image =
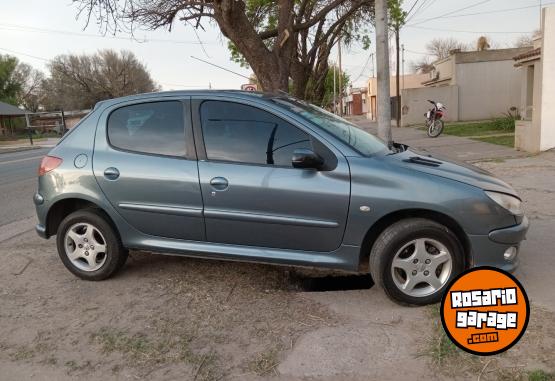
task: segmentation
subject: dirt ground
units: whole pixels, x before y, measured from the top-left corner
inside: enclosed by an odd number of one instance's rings
[[[532,302],[531,318],[527,332],[519,343],[505,354],[484,358],[463,354],[446,339],[439,324],[437,307],[409,308],[391,303],[378,288],[342,291],[308,292],[298,289],[299,271],[290,268],[153,255],[133,252],[123,271],[111,280],[95,283],[78,280],[63,267],[56,253],[54,240],[43,241],[31,231],[0,242],[0,374],[0,380],[90,380],[94,379],[117,380],[153,379],[162,380],[299,380],[440,379],[517,380],[534,379],[530,371],[543,371],[542,377],[555,370],[555,300],[553,293],[555,210],[553,191],[555,183],[555,154],[549,153],[537,157],[479,163],[514,185],[524,198],[532,224],[529,239],[523,246],[521,270],[516,274],[523,281]]]

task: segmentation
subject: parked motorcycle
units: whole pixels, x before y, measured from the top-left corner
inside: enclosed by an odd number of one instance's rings
[[[427,129],[427,136],[434,138],[439,136],[443,130],[444,126],[443,118],[446,107],[442,103],[433,101],[434,100],[427,100],[434,106],[424,114],[426,118],[425,122]]]

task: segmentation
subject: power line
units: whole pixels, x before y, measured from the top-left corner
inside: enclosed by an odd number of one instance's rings
[[[531,31],[478,31],[460,30],[448,29],[434,28],[424,27],[412,25],[408,25],[405,27],[427,30],[438,31],[449,32],[460,33],[483,34],[529,34],[533,32]]]
[[[439,18],[454,14],[455,13],[468,9],[484,4],[493,0],[483,0],[477,3],[473,4],[472,4],[462,8],[456,9],[458,10],[451,11],[439,16],[436,16]]]
[[[428,0],[424,0],[411,16],[408,16],[406,20],[407,23],[410,20],[419,13]]]
[[[424,55],[428,56],[429,55],[431,54],[429,53],[414,51],[410,50],[405,48],[405,51],[408,52],[415,54]]]
[[[406,17],[408,17],[416,5],[418,4],[419,0],[415,0],[415,1],[409,10],[406,15],[408,16]]]
[[[431,6],[438,0],[431,0],[430,3],[428,3],[424,8],[423,6],[422,12],[424,12],[429,9],[431,8]]]
[[[373,57],[374,53],[370,53],[364,65],[363,66],[361,71],[359,75],[353,80],[350,82],[355,82],[361,77],[362,77],[365,71],[367,66],[369,63],[371,58]]]
[[[471,13],[456,15],[446,16],[441,17],[443,18],[456,18],[461,17],[481,15],[486,14],[501,13],[518,10],[533,8],[537,8],[539,6],[535,5],[531,5],[533,6],[528,6],[513,8],[502,9],[482,12]],[[410,25],[417,25],[421,23],[421,22],[425,22],[437,19],[439,18],[428,18],[430,19],[419,20],[421,21],[416,20],[415,19],[416,23]],[[553,3],[545,3],[545,5],[555,4],[555,2],[551,2]]]
[[[64,30],[41,28],[23,25],[0,23],[0,29],[14,31],[25,31],[39,33],[46,33],[68,35],[82,37],[110,39],[121,40],[140,43],[160,42],[164,43],[185,44],[192,44],[196,45],[209,44],[217,44],[217,42],[204,42],[196,41],[178,40],[166,39],[152,38],[138,39],[133,36],[128,37],[118,36],[104,36],[95,34],[75,32]]]
[[[410,25],[417,25],[428,21],[433,20],[439,19],[453,14],[458,12],[478,6],[486,3],[492,1],[490,0],[483,0],[479,2],[474,4],[473,4],[451,11],[448,12],[441,15],[429,18]]]
[[[52,60],[42,57],[40,57],[24,53],[8,49],[4,48],[0,48],[0,50],[8,52],[14,54],[18,54],[24,56],[33,58],[48,62]]]

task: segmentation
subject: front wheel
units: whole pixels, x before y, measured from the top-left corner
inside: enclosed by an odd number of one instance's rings
[[[429,123],[427,134],[428,136],[433,138],[438,137],[442,132],[444,127],[444,123],[441,119],[437,119]]]
[[[400,221],[385,229],[375,242],[370,255],[370,269],[374,282],[382,287],[390,298],[403,304],[424,305],[439,302],[447,285],[457,274],[463,271],[463,250],[455,234],[443,225],[427,219],[414,218]]]

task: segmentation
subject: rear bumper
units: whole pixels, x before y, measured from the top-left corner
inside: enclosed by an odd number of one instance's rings
[[[45,226],[41,224],[37,224],[35,227],[35,230],[40,237],[46,239],[48,239],[49,238],[46,233],[46,229]]]
[[[521,223],[510,227],[491,231],[488,235],[470,235],[469,238],[472,249],[472,260],[471,267],[488,266],[496,267],[509,272],[515,271],[519,263],[518,252],[520,248],[520,243],[525,239],[529,226],[528,218],[524,217]],[[511,260],[505,259],[504,254],[511,247],[517,248],[517,254],[515,258]]]

